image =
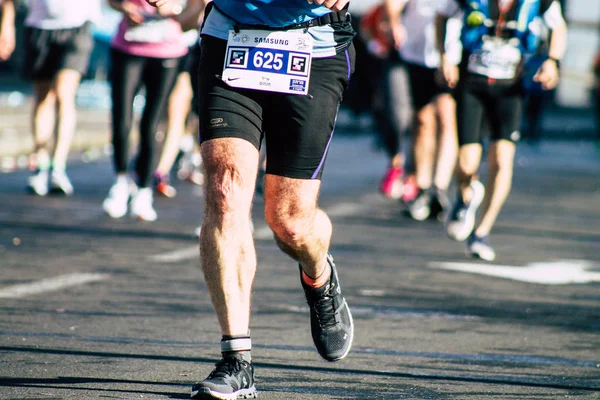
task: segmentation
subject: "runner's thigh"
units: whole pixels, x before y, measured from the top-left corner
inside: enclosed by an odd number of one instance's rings
[[[198,75],[198,86],[203,89],[198,91],[198,101],[200,128],[200,143],[213,139],[220,138],[240,138],[248,141],[259,149],[262,136],[263,112],[262,104],[264,93],[257,91],[232,88],[224,83],[220,77],[222,73],[226,48],[226,41],[207,36],[202,37]]]

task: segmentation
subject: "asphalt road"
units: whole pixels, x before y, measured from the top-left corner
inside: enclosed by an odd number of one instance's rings
[[[261,199],[256,200],[254,218],[259,267],[254,289],[252,329],[257,385],[262,399],[600,399],[600,153],[591,145],[572,143],[544,145],[538,150],[520,147],[513,191],[491,238],[499,257],[493,265],[466,258],[463,245],[447,239],[438,221],[414,222],[406,218],[399,203],[381,198],[376,189],[386,162],[382,154],[373,150],[369,137],[339,137],[335,139],[325,172],[321,204],[332,216],[335,231],[332,248],[340,273],[341,284],[354,315],[356,330],[353,350],[345,361],[331,364],[321,360],[311,345],[308,313],[294,263],[277,250],[263,219]],[[102,214],[100,205],[112,182],[109,159],[101,158],[91,163],[73,162],[69,170],[76,192],[72,198],[40,198],[23,194],[27,170],[0,174],[0,399],[187,399],[191,383],[208,375],[218,356],[219,329],[198,264],[197,242],[192,233],[202,217],[202,190],[190,184],[178,181],[179,195],[173,199],[157,198],[158,221],[150,224],[128,219],[112,220]]]

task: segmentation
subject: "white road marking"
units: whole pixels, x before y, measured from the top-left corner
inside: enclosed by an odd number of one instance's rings
[[[358,202],[354,203],[339,203],[327,208],[326,212],[331,217],[341,217],[353,215],[357,215],[367,208],[367,205],[361,203],[369,203],[376,199],[380,198],[380,196],[376,194],[368,194],[360,198]],[[167,263],[174,263],[196,258],[198,257],[198,245],[194,246],[154,255],[149,256],[148,259],[151,261]],[[272,238],[273,236],[271,229],[267,226],[263,226],[254,230],[253,237],[258,240],[267,240]]]
[[[161,254],[152,255],[147,258],[152,261],[162,262],[169,263],[173,263],[195,258],[199,258],[199,245],[188,247]]]
[[[55,291],[65,288],[108,279],[111,276],[107,274],[89,273],[72,273],[44,279],[24,284],[20,284],[6,287],[0,289],[0,298],[21,298],[30,295],[40,294],[41,293]]]
[[[551,285],[580,284],[594,282],[600,282],[600,272],[589,271],[593,266],[598,267],[598,265],[586,260],[560,260],[553,262],[539,262],[531,263],[521,267],[515,266],[474,263],[434,262],[430,263],[428,267],[465,272],[486,275],[519,281],[538,284]]]

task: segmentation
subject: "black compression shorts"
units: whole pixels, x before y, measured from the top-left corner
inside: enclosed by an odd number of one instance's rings
[[[503,140],[516,141],[520,127],[523,98],[523,94],[518,86],[506,88],[490,86],[484,83],[478,84],[460,84],[455,93],[457,108],[457,122],[459,145],[481,143],[484,121],[489,131],[491,141]]]
[[[266,173],[300,179],[320,179],[343,93],[347,87],[354,68],[355,53],[353,46],[331,58],[313,58],[310,76],[309,96],[240,89],[228,86],[220,78],[223,68],[226,46],[226,41],[205,35],[202,37],[199,73],[199,98],[200,142],[218,138],[243,138],[259,149],[262,138],[266,138],[267,160]]]

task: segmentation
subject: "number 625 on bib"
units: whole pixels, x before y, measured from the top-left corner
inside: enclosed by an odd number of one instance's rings
[[[287,31],[243,30],[237,32],[230,30],[222,78],[225,83],[233,87],[283,93],[304,95],[308,93],[309,80],[312,57],[312,37],[301,30]]]

